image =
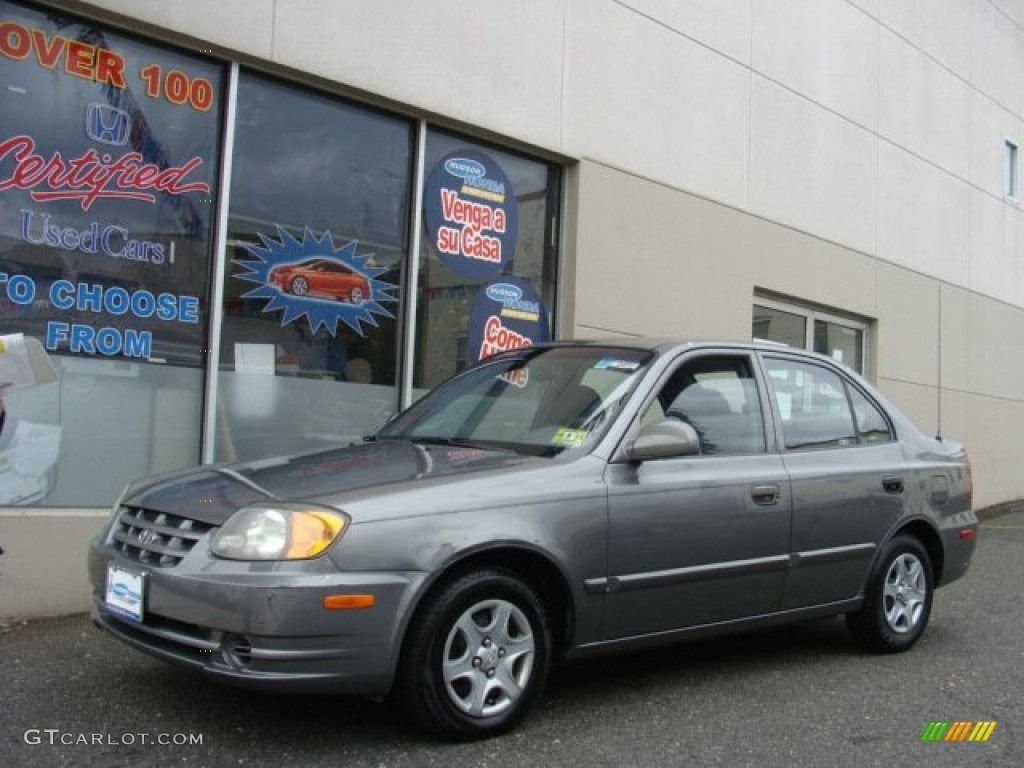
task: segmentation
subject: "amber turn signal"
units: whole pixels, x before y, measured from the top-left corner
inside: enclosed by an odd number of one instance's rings
[[[323,607],[326,609],[346,609],[367,608],[375,605],[375,596],[371,594],[343,594],[339,595],[331,595],[323,597]]]

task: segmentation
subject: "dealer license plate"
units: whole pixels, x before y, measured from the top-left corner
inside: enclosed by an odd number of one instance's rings
[[[143,614],[145,598],[145,575],[126,570],[110,564],[107,573],[105,604],[112,611],[133,621],[142,622]]]

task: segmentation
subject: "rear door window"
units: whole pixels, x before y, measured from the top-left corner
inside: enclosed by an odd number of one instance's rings
[[[845,447],[859,442],[843,380],[837,373],[825,367],[812,363],[782,358],[765,358],[774,400],[780,416],[785,448],[792,450]]]

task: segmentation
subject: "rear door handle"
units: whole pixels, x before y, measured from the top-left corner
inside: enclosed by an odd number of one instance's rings
[[[882,486],[885,491],[889,493],[896,494],[902,493],[904,489],[904,482],[902,477],[892,476],[887,476],[882,478]]]
[[[766,506],[778,504],[780,491],[778,485],[768,485],[759,485],[751,488],[751,496],[754,502],[759,505]]]

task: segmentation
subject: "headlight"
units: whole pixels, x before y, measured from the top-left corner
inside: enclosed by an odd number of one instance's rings
[[[276,505],[264,507],[253,506],[243,508],[234,514],[212,539],[211,553],[223,558],[242,560],[285,560],[314,558],[319,555],[340,536],[350,519],[338,511],[306,505]]]

